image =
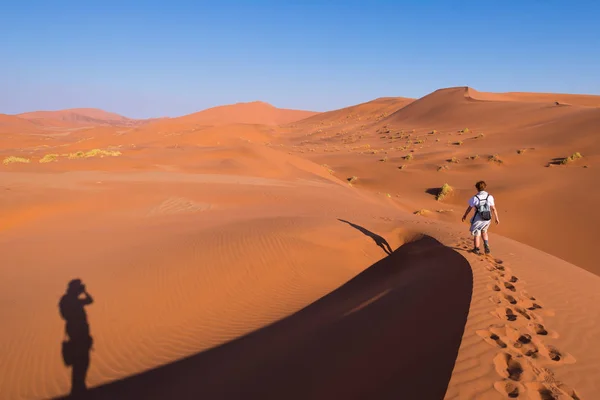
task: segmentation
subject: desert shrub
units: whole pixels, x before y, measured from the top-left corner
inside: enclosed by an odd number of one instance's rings
[[[358,180],[358,177],[357,176],[353,176],[349,178],[347,178],[349,184],[351,185]]]
[[[406,166],[405,164],[401,165],[397,168],[403,170],[404,168],[405,170]]]
[[[466,157],[468,158],[466,159],[475,160],[479,158],[479,155],[476,154],[476,155]]]
[[[470,129],[469,128],[465,128],[461,130],[460,129],[459,133],[469,133],[470,131]]]
[[[40,163],[46,163],[56,161],[58,161],[59,154],[48,154],[39,160]]]
[[[453,163],[459,163],[459,159],[456,157],[452,157],[452,158],[447,160],[448,162]]]
[[[464,143],[461,141],[457,141],[459,142],[455,142],[452,144],[460,146],[461,145]]]
[[[6,157],[3,161],[3,164],[6,165],[13,163],[30,163],[30,160],[26,158],[13,156],[8,156],[10,157]]]
[[[517,152],[517,154],[522,154],[526,152],[526,149],[518,149]]]
[[[566,163],[572,162],[583,157],[579,152],[575,152],[570,156],[563,159],[561,163],[564,164],[568,164]]]
[[[414,214],[417,215],[423,216],[429,213],[430,213],[430,211],[426,209],[421,209],[416,211],[415,210]]]
[[[441,201],[453,191],[453,189],[449,184],[445,183],[439,190],[436,196],[436,200]]]
[[[503,160],[500,159],[498,155],[491,155],[488,157],[488,161],[495,162],[501,164],[503,163]]]
[[[386,156],[378,161],[382,162],[386,162],[388,161],[388,157]]]
[[[414,144],[423,144],[424,142],[424,140],[420,139],[416,141],[415,140]]]
[[[403,158],[408,161],[413,159],[413,155],[411,154],[409,154],[403,157]]]
[[[437,171],[449,170],[449,167],[446,165],[440,165],[442,166],[438,166]]]
[[[69,160],[70,159],[84,158],[86,154],[82,151],[79,151],[75,153],[70,153],[68,156]]]
[[[436,134],[439,132],[437,130],[433,130],[429,133],[432,134]]]

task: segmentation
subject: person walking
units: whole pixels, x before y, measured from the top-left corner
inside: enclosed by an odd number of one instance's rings
[[[474,247],[473,252],[478,255],[481,255],[480,249],[481,237],[483,240],[485,254],[490,254],[491,252],[489,245],[488,229],[491,223],[492,213],[494,214],[496,224],[499,224],[499,219],[494,197],[486,191],[487,185],[485,181],[480,181],[475,184],[478,193],[469,200],[468,206],[461,220],[464,222],[472,209],[476,209],[471,221],[470,232],[474,239]]]

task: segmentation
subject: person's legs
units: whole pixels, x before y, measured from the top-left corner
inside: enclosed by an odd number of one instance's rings
[[[482,232],[482,236],[484,244],[485,251],[488,255],[490,252],[489,243],[488,241],[489,239],[487,230],[486,230]]]

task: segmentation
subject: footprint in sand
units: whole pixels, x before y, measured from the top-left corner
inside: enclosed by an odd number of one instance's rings
[[[526,333],[522,333],[520,330],[507,325],[494,324],[489,326],[487,330],[480,330],[475,332],[485,340],[488,344],[514,352],[514,354],[528,356],[526,357],[536,358],[539,350],[537,345],[532,340],[532,336]]]
[[[580,400],[580,398],[574,390],[563,384],[551,384],[539,382],[531,382],[525,384],[530,399],[535,400],[558,400],[567,399]]]
[[[506,348],[507,344],[501,339],[499,335],[492,331],[493,326],[489,328],[491,329],[485,330],[478,330],[477,329],[476,334],[483,338],[485,342],[493,346],[500,348]]]
[[[509,303],[509,304],[513,305],[517,304],[517,299],[511,295],[502,293],[504,294],[502,294],[503,299]]]
[[[507,321],[513,322],[517,320],[518,316],[515,312],[511,307],[499,307],[492,314],[502,319],[509,320]]]
[[[504,284],[503,284],[506,289],[512,292],[516,292],[516,288],[515,287],[512,283],[508,282],[504,282]]]
[[[500,287],[496,284],[492,284],[494,285],[490,285],[487,287],[493,291],[497,292],[501,291]]]
[[[550,360],[553,361],[553,364],[572,364],[576,362],[576,360],[570,353],[563,352],[554,346],[550,345],[546,345],[538,339],[536,341],[541,355]]]
[[[501,380],[503,381],[498,381],[494,383],[494,388],[499,392],[509,398],[519,398],[520,395],[524,393],[525,387],[519,383],[509,380]]]
[[[527,327],[529,331],[541,336],[547,336],[553,338],[558,338],[559,336],[556,332],[550,331],[548,331],[545,327],[545,326],[540,323],[531,322],[529,323],[528,323]]]
[[[516,382],[533,380],[534,374],[530,365],[528,365],[524,362],[522,362],[510,354],[505,352],[501,352],[494,357],[493,362],[497,373],[502,377]]]

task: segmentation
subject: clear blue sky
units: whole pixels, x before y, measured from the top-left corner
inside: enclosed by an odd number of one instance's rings
[[[121,0],[6,0],[0,8],[0,113],[79,107],[95,107],[133,117],[178,116],[217,105],[260,99],[279,107],[322,111],[339,108],[384,96],[420,97],[438,88],[467,85],[482,91],[526,91],[600,94],[600,2],[583,0],[458,1],[296,0],[135,1]]]

